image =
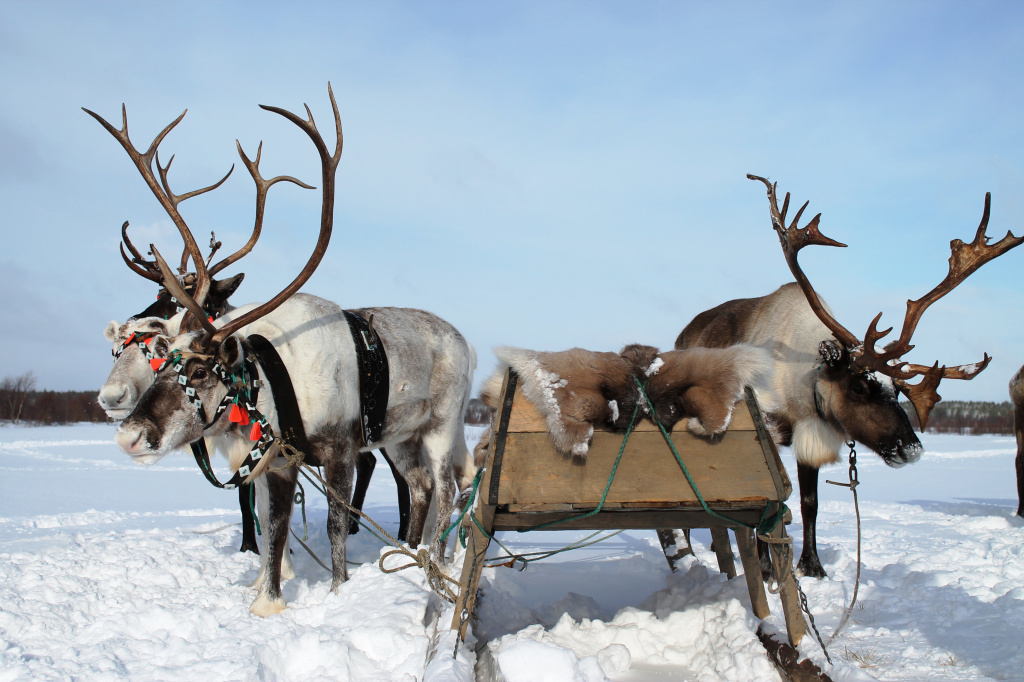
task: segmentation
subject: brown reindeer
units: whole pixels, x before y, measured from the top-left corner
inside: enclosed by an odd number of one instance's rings
[[[892,330],[877,331],[880,314],[871,322],[862,341],[836,321],[799,266],[796,253],[806,245],[846,246],[819,233],[819,213],[803,229],[797,226],[807,203],[802,206],[788,227],[785,223],[790,194],[786,195],[781,211],[777,205],[776,186],[757,176],[747,176],[766,184],[773,227],[777,231],[788,266],[797,280],[764,297],[730,301],[696,316],[679,335],[675,348],[724,347],[737,343],[753,344],[769,351],[773,366],[768,415],[777,444],[792,445],[797,464],[804,538],[798,569],[805,575],[825,577],[816,550],[817,483],[819,467],[838,461],[840,449],[846,441],[855,440],[877,452],[889,466],[898,467],[919,460],[923,448],[897,398],[901,392],[910,399],[925,429],[931,408],[941,399],[936,390],[941,378],[971,379],[989,364],[989,356],[975,364],[952,367],[911,364],[902,359],[913,347],[910,340],[924,311],[981,266],[1024,241],[1010,234],[991,246],[986,235],[990,211],[990,194],[986,194],[983,216],[973,243],[952,240],[948,274],[940,284],[916,301],[909,301],[900,337],[879,352],[875,344]],[[920,376],[918,384],[909,381]]]
[[[1015,465],[1017,481],[1018,501],[1017,515],[1024,517],[1024,366],[1010,379],[1009,390],[1014,409],[1014,429],[1016,438],[1017,450]]]

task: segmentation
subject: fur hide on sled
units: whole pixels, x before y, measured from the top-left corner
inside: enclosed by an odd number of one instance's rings
[[[591,444],[595,425],[625,430],[639,402],[641,416],[649,418],[650,412],[636,385],[636,380],[646,384],[646,390],[659,420],[668,430],[685,418],[687,428],[696,435],[709,436],[724,432],[730,423],[735,403],[742,398],[745,385],[756,386],[767,373],[770,363],[766,352],[750,345],[737,345],[722,349],[697,348],[660,353],[654,347],[636,344],[624,347],[620,353],[597,352],[576,348],[559,352],[543,352],[507,347],[494,349],[500,366],[485,384],[480,398],[494,411],[505,370],[510,367],[518,374],[523,395],[544,415],[553,446],[563,455],[585,457]],[[476,453],[477,465],[482,465],[489,439],[483,438]]]

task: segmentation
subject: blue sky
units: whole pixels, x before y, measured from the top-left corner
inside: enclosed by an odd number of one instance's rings
[[[887,325],[901,325],[906,301],[931,289],[946,274],[950,238],[972,239],[987,190],[994,194],[989,234],[1024,233],[1024,80],[1024,5],[1004,2],[715,3],[687,2],[61,3],[0,1],[0,306],[0,376],[34,370],[42,388],[95,389],[104,381],[111,360],[102,327],[148,306],[156,288],[127,270],[117,252],[120,224],[129,219],[138,241],[178,254],[179,237],[119,145],[79,107],[91,108],[115,123],[125,102],[132,136],[141,148],[185,108],[190,112],[162,145],[163,158],[176,154],[170,182],[178,192],[212,183],[237,161],[235,139],[251,154],[262,139],[264,175],[289,174],[318,185],[317,156],[298,129],[256,105],[272,104],[298,111],[308,102],[325,132],[331,120],[325,83],[332,82],[345,129],[334,234],[326,259],[304,289],[348,307],[394,305],[428,309],[453,322],[478,349],[481,379],[493,367],[493,345],[614,350],[632,341],[668,348],[694,314],[730,299],[765,295],[790,278],[769,220],[764,189],[744,174],[766,175],[822,216],[822,231],[850,247],[803,251],[804,268],[843,324],[860,336],[880,310]],[[924,315],[909,361],[959,364],[994,355],[992,366],[972,382],[945,381],[939,391],[947,399],[1005,400],[1007,379],[1024,361],[1023,247],[986,266]],[[253,253],[229,271],[247,273],[235,303],[266,300],[289,282],[312,251],[318,223],[319,194],[280,184],[271,191],[263,237]],[[184,203],[182,211],[200,243],[213,228],[229,250],[246,240],[253,217],[253,183],[240,166],[221,189]]]

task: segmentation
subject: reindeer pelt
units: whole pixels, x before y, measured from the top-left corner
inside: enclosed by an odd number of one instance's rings
[[[494,349],[500,363],[496,376],[498,382],[506,367],[511,367],[519,375],[523,394],[544,415],[552,443],[559,452],[568,456],[586,456],[596,424],[614,424],[622,418],[622,399],[630,403],[630,414],[636,399],[635,390],[631,390],[633,368],[626,359],[615,353],[590,351],[578,348],[557,352],[542,352],[516,348],[503,347]],[[496,394],[493,376],[485,392],[489,396]]]
[[[750,345],[741,344],[719,349],[699,348],[662,352],[657,357],[656,366],[650,366],[647,392],[659,420],[669,430],[679,421],[685,419],[688,430],[698,435],[709,436],[724,432],[729,426],[735,404],[743,398],[745,386],[757,387],[768,373],[771,359],[764,350]]]
[[[728,428],[734,404],[743,396],[743,386],[758,383],[769,367],[769,358],[765,352],[752,346],[659,353],[655,347],[635,344],[624,347],[620,353],[598,352],[576,348],[560,352],[543,352],[507,347],[494,349],[499,361],[498,371],[486,381],[480,396],[485,404],[496,410],[503,374],[509,366],[518,374],[523,394],[544,416],[552,444],[562,455],[585,457],[592,441],[595,426],[606,426],[619,430],[627,428],[641,398],[636,383],[647,381],[647,390],[659,419],[669,429],[685,417],[688,429],[700,435],[718,434]],[[485,457],[490,438],[483,437],[475,453],[477,461]],[[640,415],[649,416],[647,404],[641,401]]]

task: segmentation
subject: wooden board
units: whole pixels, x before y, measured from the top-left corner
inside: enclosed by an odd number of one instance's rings
[[[597,427],[586,458],[562,456],[551,444],[545,419],[517,388],[510,403],[503,386],[504,409],[498,413],[493,467],[489,465],[484,490],[491,492],[485,501],[506,511],[546,511],[594,508],[600,501],[626,434]],[[750,407],[741,400],[736,406],[730,427],[725,434],[709,439],[690,434],[681,421],[670,437],[705,501],[714,508],[763,507],[769,502],[786,500],[792,489],[770,437],[755,425],[761,420],[756,403]],[[644,419],[636,425],[627,442],[604,507],[695,507],[700,503],[656,424]]]

